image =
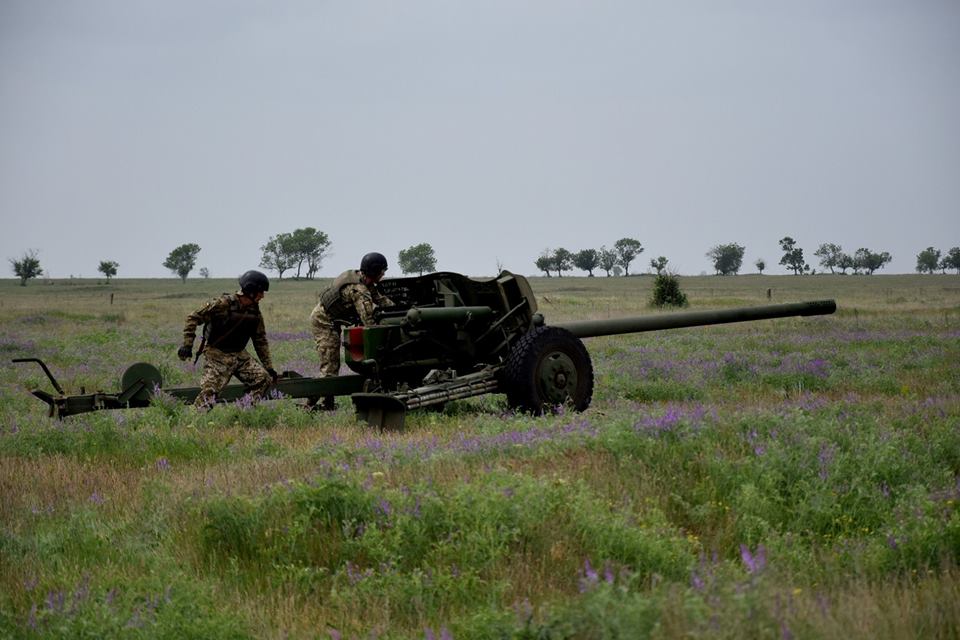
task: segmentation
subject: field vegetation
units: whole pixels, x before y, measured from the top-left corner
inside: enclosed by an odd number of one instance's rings
[[[227,280],[76,280],[0,285],[0,638],[958,638],[960,628],[960,276],[824,276],[680,277],[691,310],[835,297],[837,314],[586,340],[597,374],[592,408],[535,418],[511,413],[499,394],[449,404],[443,412],[412,413],[402,433],[380,433],[356,422],[345,397],[334,414],[308,414],[290,400],[224,405],[204,415],[161,396],[147,409],[93,413],[55,421],[28,390],[51,387],[38,366],[10,363],[11,358],[43,357],[68,391],[117,390],[125,366],[142,360],[160,367],[167,387],[197,384],[199,370],[176,359],[184,317],[206,299],[235,286]],[[531,279],[547,322],[651,313],[652,277]],[[277,369],[317,374],[307,317],[325,280],[276,281],[262,304]]]

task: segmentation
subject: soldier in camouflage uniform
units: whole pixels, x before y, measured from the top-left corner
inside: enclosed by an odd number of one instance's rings
[[[315,341],[315,346],[321,362],[319,377],[334,376],[340,372],[340,331],[343,326],[375,324],[374,313],[378,308],[393,306],[393,302],[385,296],[377,285],[387,269],[387,260],[381,253],[367,253],[362,259],[359,270],[348,270],[338,276],[331,285],[320,294],[320,300],[310,315],[311,328]],[[329,396],[323,399],[322,409],[327,410],[335,409],[334,398]],[[308,407],[314,408],[317,404],[315,399],[308,403]]]
[[[188,360],[191,356],[197,325],[204,324],[204,333],[200,349],[205,358],[199,393],[195,401],[195,407],[206,409],[212,406],[218,394],[234,375],[256,396],[263,398],[278,376],[273,368],[263,319],[258,304],[270,286],[266,275],[257,271],[248,271],[239,278],[240,291],[234,294],[223,294],[220,298],[212,300],[186,318],[183,344],[177,352],[181,360]],[[245,349],[251,339],[262,366],[255,361]]]

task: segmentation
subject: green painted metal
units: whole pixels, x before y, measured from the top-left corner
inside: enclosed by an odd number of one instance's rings
[[[836,311],[836,303],[832,300],[816,301],[770,305],[723,310],[657,314],[645,316],[612,319],[568,322],[554,325],[565,329],[580,338],[665,330],[669,329],[791,317],[831,314]]]

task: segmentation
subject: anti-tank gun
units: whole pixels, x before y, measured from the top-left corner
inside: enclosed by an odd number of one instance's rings
[[[295,372],[284,372],[276,384],[277,396],[315,399],[330,395],[351,396],[359,418],[382,428],[401,428],[406,411],[488,393],[505,393],[510,407],[538,414],[551,407],[564,405],[581,412],[591,403],[594,380],[592,364],[582,338],[777,318],[834,313],[836,302],[829,300],[710,311],[657,314],[626,318],[547,324],[539,309],[527,278],[504,271],[493,279],[475,279],[449,272],[384,280],[380,285],[396,305],[380,311],[375,325],[345,328],[342,335],[344,359],[352,374],[321,378],[304,377]],[[192,402],[200,390],[196,387],[164,388],[159,370],[146,363],[133,364],[122,376],[120,393],[65,395],[45,365],[38,360],[60,395],[37,390],[32,393],[49,405],[51,415],[62,417],[88,411],[146,406],[157,389],[184,402]],[[245,394],[243,385],[228,385],[219,397],[227,402]]]

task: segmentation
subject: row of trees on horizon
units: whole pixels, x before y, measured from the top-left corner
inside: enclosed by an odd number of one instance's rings
[[[564,248],[544,250],[533,264],[549,278],[555,272],[558,277],[575,268],[586,271],[589,278],[594,276],[594,270],[604,270],[607,276],[630,276],[629,266],[644,250],[640,242],[631,238],[622,238],[614,243],[612,248],[588,249],[572,252]],[[885,251],[879,252],[860,247],[852,254],[846,253],[838,243],[824,243],[812,254],[818,258],[823,272],[846,274],[849,269],[855,274],[871,275],[893,260],[891,254]],[[705,255],[711,259],[716,275],[737,275],[741,270],[746,247],[737,243],[714,245]],[[960,274],[960,247],[954,247],[945,252],[929,247],[917,255],[917,272],[924,273],[954,269]],[[778,241],[783,254],[778,263],[797,275],[817,273],[816,268],[811,268],[802,249],[792,237],[787,236]],[[664,255],[649,260],[650,267],[658,276],[666,271],[669,261]],[[761,275],[768,264],[762,257],[753,263]]]
[[[292,272],[294,278],[315,279],[332,244],[326,233],[310,227],[272,236],[261,248],[260,267],[276,273],[279,279]],[[549,277],[580,269],[593,278],[595,271],[604,271],[607,276],[630,276],[630,266],[645,250],[639,240],[627,237],[617,240],[610,248],[588,249],[573,252],[563,248],[544,250],[534,262],[535,267]],[[865,274],[869,275],[882,268],[893,259],[889,253],[860,248],[851,255],[836,243],[824,243],[812,254],[819,259],[820,272]],[[960,275],[960,247],[953,247],[945,251],[930,246],[917,254],[916,272],[931,274],[955,269]],[[397,263],[404,274],[421,274],[437,270],[437,263],[433,247],[428,243],[421,243],[399,251]],[[716,275],[738,275],[742,267],[745,247],[737,243],[714,245],[705,255],[711,259]],[[194,270],[201,247],[193,242],[175,247],[163,262],[163,266],[185,281]],[[793,238],[787,236],[778,241],[783,253],[778,263],[796,275],[816,274],[817,270],[811,267],[802,249]],[[14,273],[25,287],[28,280],[43,275],[37,249],[25,251],[20,259],[9,259]],[[118,273],[119,264],[112,260],[101,260],[97,269],[108,281]],[[668,272],[669,259],[661,255],[648,261],[650,268],[658,275]],[[762,257],[753,263],[761,275],[767,267],[766,261]],[[211,275],[206,267],[199,269],[199,276],[206,278]],[[498,261],[496,270],[501,271],[504,266]]]

